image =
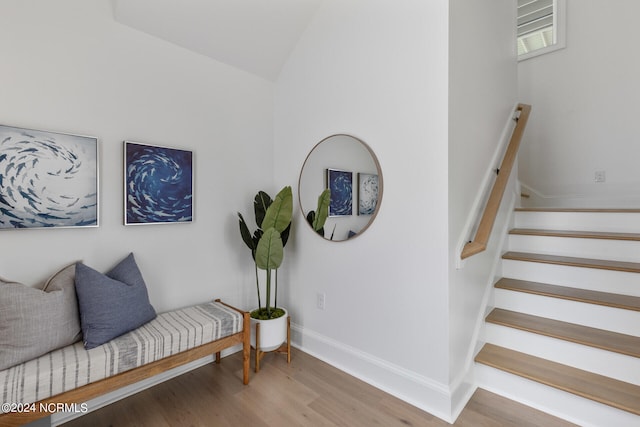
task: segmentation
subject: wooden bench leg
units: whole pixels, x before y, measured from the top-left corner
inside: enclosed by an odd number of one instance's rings
[[[256,337],[255,344],[255,372],[258,373],[260,368],[260,358],[261,360],[263,354],[260,350],[259,348],[260,338],[260,323],[256,323],[256,331],[255,335]]]
[[[251,351],[250,338],[251,333],[250,326],[250,313],[236,308],[224,303],[219,299],[214,300],[223,304],[232,309],[242,313],[243,319],[242,344],[243,346],[243,384],[247,385],[249,382],[250,358],[250,349]],[[216,354],[216,363],[219,363],[220,359],[220,354],[218,351]]]
[[[291,341],[290,322],[290,316],[288,316],[287,321],[287,363],[290,364],[291,360]]]
[[[250,316],[248,312],[245,311],[243,319],[243,382],[246,386],[249,382],[250,358],[250,352],[251,348],[250,341],[251,330],[250,321]]]

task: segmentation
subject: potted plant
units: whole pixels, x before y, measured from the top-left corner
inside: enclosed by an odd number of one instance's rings
[[[243,240],[251,251],[255,267],[258,308],[251,311],[252,331],[252,345],[262,351],[270,351],[278,348],[286,339],[287,311],[283,308],[277,306],[278,274],[278,269],[282,263],[284,255],[284,247],[288,240],[291,224],[293,205],[292,191],[290,186],[286,186],[272,200],[266,192],[260,190],[254,199],[254,208],[256,223],[258,227],[252,235],[241,213],[238,212],[240,232]],[[259,270],[265,271],[265,281],[266,299],[263,307],[260,291]],[[260,322],[260,341],[257,347],[255,341],[255,325]],[[272,307],[272,276],[275,276],[273,299]]]

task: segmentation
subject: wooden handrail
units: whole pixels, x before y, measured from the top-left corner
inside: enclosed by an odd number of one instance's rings
[[[524,104],[519,104],[516,110],[520,114],[516,118],[517,122],[500,167],[498,171],[498,175],[492,189],[476,232],[474,239],[466,244],[462,251],[461,258],[463,259],[479,253],[485,250],[503,197],[517,154],[522,137],[530,114],[531,106]]]

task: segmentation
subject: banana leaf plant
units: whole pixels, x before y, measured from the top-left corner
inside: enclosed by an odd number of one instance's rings
[[[285,312],[277,307],[278,269],[281,265],[284,257],[284,247],[287,243],[290,231],[293,207],[293,199],[291,187],[286,185],[272,200],[266,192],[260,190],[254,199],[254,210],[257,228],[252,234],[241,213],[238,213],[241,237],[251,251],[255,267],[258,308],[251,313],[251,317],[263,319],[278,318]],[[266,275],[266,304],[263,308],[260,292],[258,269],[264,270]],[[272,272],[275,272],[274,306],[271,308],[271,286]]]
[[[330,189],[325,189],[318,198],[317,207],[315,211],[309,211],[306,218],[308,222],[314,230],[324,238],[324,225],[328,216],[328,212],[330,201],[331,194]]]

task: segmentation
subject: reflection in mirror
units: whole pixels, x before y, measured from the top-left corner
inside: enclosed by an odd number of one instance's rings
[[[379,162],[370,147],[362,141],[350,135],[339,134],[328,137],[321,141],[311,150],[304,163],[300,174],[298,190],[300,206],[304,217],[317,208],[318,198],[327,187],[331,190],[331,197],[328,216],[322,232],[325,239],[336,241],[343,241],[358,236],[370,226],[379,210],[382,196],[383,182]]]

